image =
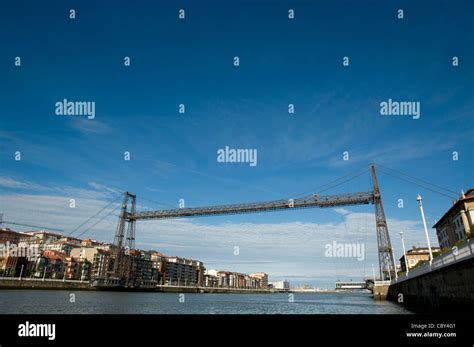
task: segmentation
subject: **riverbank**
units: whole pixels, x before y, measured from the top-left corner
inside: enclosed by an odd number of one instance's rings
[[[95,288],[91,286],[89,282],[73,281],[51,280],[31,279],[22,279],[12,278],[8,279],[2,278],[4,279],[0,279],[0,289],[28,289],[51,290],[95,290]]]
[[[18,289],[51,290],[76,290],[99,291],[135,292],[153,292],[176,293],[221,293],[244,294],[271,294],[278,293],[281,291],[269,289],[249,289],[227,288],[198,287],[182,286],[167,286],[139,287],[134,288],[117,286],[94,286],[89,282],[61,280],[54,280],[30,279],[4,278],[0,280],[0,290],[5,289]]]

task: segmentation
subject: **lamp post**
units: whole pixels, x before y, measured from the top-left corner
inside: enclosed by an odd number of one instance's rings
[[[419,193],[416,200],[420,203],[419,204],[422,218],[425,234],[427,241],[429,250],[430,262],[430,266],[432,263],[433,257],[428,232],[423,208],[422,201],[423,200]]]
[[[400,233],[402,243],[404,258],[406,270],[406,274],[408,277],[409,269],[408,263],[406,255],[406,250],[403,235],[404,234],[402,230]]]

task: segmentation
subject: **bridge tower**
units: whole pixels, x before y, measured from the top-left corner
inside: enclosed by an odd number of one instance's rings
[[[380,280],[387,280],[395,277],[395,266],[391,244],[386,219],[382,202],[377,178],[374,164],[372,161],[370,165],[373,188],[376,223],[376,225],[379,259]]]
[[[136,195],[126,192],[125,191],[123,201],[121,206],[121,210],[114,240],[115,251],[114,270],[113,268],[114,277],[122,278],[124,275],[124,256],[129,249],[133,249],[135,246],[135,227],[136,221],[134,217],[136,210]],[[125,236],[126,225],[127,227],[127,232]],[[125,244],[124,241],[124,236],[125,238]]]

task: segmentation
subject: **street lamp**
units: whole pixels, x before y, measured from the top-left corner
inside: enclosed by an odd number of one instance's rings
[[[409,269],[408,263],[406,255],[406,250],[403,235],[404,234],[402,230],[400,233],[400,234],[402,242],[403,251],[405,264],[406,266],[406,274],[408,277]]]
[[[426,224],[422,202],[422,197],[418,193],[417,200],[419,203],[422,219],[425,233],[425,234],[427,241],[429,250],[430,260],[430,266],[432,263],[433,257],[428,232]]]

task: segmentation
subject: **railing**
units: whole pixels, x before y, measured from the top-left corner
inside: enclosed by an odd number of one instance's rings
[[[0,277],[0,280],[4,280],[21,281],[29,281],[48,282],[60,282],[79,283],[87,283],[90,281],[82,280],[77,280],[57,279],[52,279],[44,278],[46,279],[41,278],[19,277]]]
[[[157,284],[156,287],[163,288],[185,288],[206,289],[214,289],[221,290],[219,289],[232,290],[237,290],[258,291],[267,291],[270,289],[266,288],[252,288],[244,287],[246,288],[241,287],[219,286],[210,286],[188,285],[178,285],[172,284],[174,285],[166,284]]]
[[[354,282],[336,282],[335,285],[335,289],[338,290],[344,290],[361,289],[365,289],[368,287],[367,286],[366,282],[358,282],[352,281]]]
[[[208,289],[224,290],[228,290],[257,291],[267,291],[271,289],[263,288],[246,288],[222,286],[222,287],[201,286],[191,285],[186,286],[182,285],[168,285],[164,284],[166,285],[156,285],[156,287],[161,288],[186,288],[205,289],[210,290]]]
[[[423,275],[430,272],[468,259],[474,257],[474,244],[473,246],[474,240],[470,239],[463,244],[458,247],[453,249],[447,253],[438,256],[434,258],[431,264],[428,262],[412,270],[409,270],[409,272],[403,276],[399,276],[397,280],[392,280],[392,283],[402,282],[410,279],[416,277]]]

